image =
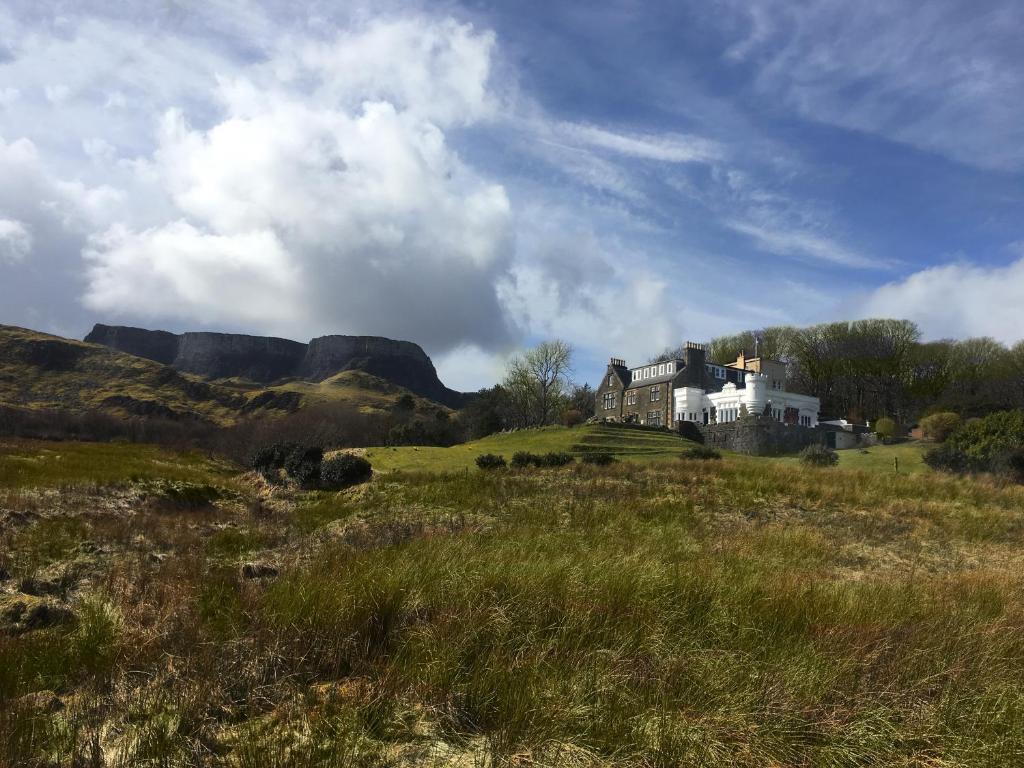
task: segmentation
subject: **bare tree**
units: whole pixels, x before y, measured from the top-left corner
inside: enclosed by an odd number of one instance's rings
[[[512,420],[516,426],[540,426],[555,423],[562,409],[570,386],[570,376],[572,372],[572,347],[561,339],[543,342],[510,361],[503,386],[509,394]]]

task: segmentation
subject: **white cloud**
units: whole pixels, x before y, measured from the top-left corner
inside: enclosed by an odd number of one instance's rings
[[[752,238],[759,248],[778,255],[823,262],[849,268],[870,269],[885,269],[892,266],[885,261],[866,256],[830,238],[812,231],[772,227],[747,221],[731,220],[724,223],[731,229]]]
[[[219,91],[224,112],[208,129],[193,128],[178,109],[164,114],[153,159],[142,167],[146,176],[161,185],[186,221],[137,233],[129,227],[94,242],[90,249],[88,306],[110,312],[129,310],[148,317],[211,318],[253,326],[304,336],[331,332],[368,333],[415,339],[437,352],[465,344],[492,345],[507,338],[506,321],[493,284],[507,268],[512,246],[510,204],[503,188],[476,175],[447,144],[443,125],[487,113],[490,35],[475,35],[470,27],[446,22],[375,24],[361,36],[346,35],[333,45],[307,45],[235,77],[221,79]],[[266,297],[275,280],[282,283],[273,312],[260,315],[253,302],[231,301],[209,287],[224,278],[212,261],[198,256],[207,243],[212,254],[242,253],[258,233],[264,243],[256,260],[230,259],[232,282],[255,285],[254,294]],[[131,300],[139,284],[174,297],[169,301]],[[392,45],[412,49],[411,61],[395,55]],[[353,78],[352,50],[366,57]],[[159,248],[159,257],[150,258],[146,248]],[[269,253],[276,269],[263,269]]]
[[[720,159],[724,153],[723,149],[718,143],[702,137],[671,133],[663,134],[630,134],[611,131],[592,125],[562,123],[557,126],[556,132],[579,143],[632,157],[671,163],[709,162]]]
[[[749,35],[728,50],[726,59],[749,62],[755,70],[759,89],[771,98],[780,98],[805,116],[818,121],[876,134],[979,167],[1003,170],[1024,168],[1024,102],[1018,96],[1024,89],[1024,58],[1021,54],[1020,31],[1024,25],[1024,6],[1014,0],[1003,0],[986,4],[984,11],[972,5],[943,2],[907,4],[876,0],[852,3],[841,0],[824,0],[796,5],[780,0],[751,3],[733,1],[737,13],[749,20]]]
[[[918,323],[927,338],[990,336],[1005,343],[1012,343],[1024,338],[1024,256],[1004,267],[987,267],[963,263],[932,267],[915,273],[902,280],[882,286],[865,299],[858,311],[861,317],[897,317],[910,319]]]
[[[50,102],[58,105],[69,97],[70,93],[70,89],[67,85],[61,84],[49,85],[45,86],[44,91],[46,99]]]
[[[21,95],[20,89],[13,87],[0,88],[0,108],[4,107],[8,107],[16,103]]]
[[[32,242],[32,236],[25,224],[16,220],[5,218],[0,218],[0,261],[17,262],[21,261],[31,252]]]

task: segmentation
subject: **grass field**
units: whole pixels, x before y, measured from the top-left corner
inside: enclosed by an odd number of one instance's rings
[[[874,473],[896,473],[912,474],[930,471],[923,459],[923,455],[930,446],[917,441],[892,445],[878,445],[863,449],[856,448],[837,451],[840,468],[852,470],[862,470]],[[769,460],[794,466],[799,465],[799,458],[795,456],[774,457]]]
[[[0,620],[11,625],[0,633],[0,765],[421,766],[1019,766],[1024,755],[1024,490],[990,480],[885,471],[885,459],[853,469],[809,469],[784,461],[727,456],[720,461],[680,460],[678,437],[587,428],[494,436],[471,452],[607,447],[634,461],[553,469],[386,472],[341,494],[274,488],[201,459],[133,446],[26,444],[4,446],[0,468],[37,458],[46,472],[0,475]],[[174,466],[182,483],[225,484],[240,491],[200,505],[133,493],[131,476],[157,477]],[[463,457],[433,460],[443,470],[467,466]]]
[[[557,426],[495,434],[482,439],[445,448],[419,447],[376,448],[367,450],[367,456],[377,470],[387,472],[396,470],[433,472],[454,471],[475,468],[475,457],[488,453],[503,455],[509,460],[518,450],[538,454],[553,452],[567,452],[579,456],[595,452],[609,452],[621,459],[642,462],[677,458],[682,451],[695,444],[668,432],[613,425],[582,425],[571,428]]]

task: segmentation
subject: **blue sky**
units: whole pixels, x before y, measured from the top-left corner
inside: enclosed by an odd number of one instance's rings
[[[667,346],[751,327],[875,316],[917,320],[927,338],[989,335],[1009,343],[1024,335],[1024,6],[1014,2],[524,2],[291,4],[226,2],[146,4],[16,2],[0,9],[0,320],[79,337],[97,320],[155,327],[268,333],[303,339],[331,332],[379,334],[418,341],[432,354],[446,383],[469,390],[496,381],[508,354],[543,337],[563,336],[577,347],[577,377],[593,382],[610,354],[639,362]]]

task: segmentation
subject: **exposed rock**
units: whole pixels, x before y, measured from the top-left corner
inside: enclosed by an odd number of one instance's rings
[[[171,364],[176,369],[212,378],[238,377],[257,382],[270,382],[295,375],[306,353],[306,345],[282,338],[203,332],[189,332],[181,335],[176,356]]]
[[[178,352],[179,337],[171,332],[123,326],[110,326],[96,323],[92,331],[83,339],[87,342],[99,344],[133,355],[156,361],[168,365],[172,364]]]
[[[241,571],[243,577],[247,579],[256,579],[273,578],[278,575],[278,569],[270,564],[254,562],[256,563],[247,563],[242,566]]]
[[[467,396],[443,386],[429,357],[416,343],[371,336],[353,336],[333,335],[313,339],[308,345],[282,338],[206,332],[193,332],[177,335],[166,332],[97,324],[85,340],[169,365],[174,369],[214,379],[237,377],[260,383],[268,383],[285,378],[299,378],[315,382],[322,381],[343,371],[360,370],[405,388],[421,396],[452,407],[460,407]],[[268,397],[257,402],[257,397],[244,407],[248,409],[267,408],[291,410],[298,406],[298,397],[292,393],[281,393],[280,397]],[[195,391],[195,397],[209,396],[208,392]],[[145,409],[145,404],[126,404],[138,409]],[[189,382],[198,389],[205,385],[195,382]]]

